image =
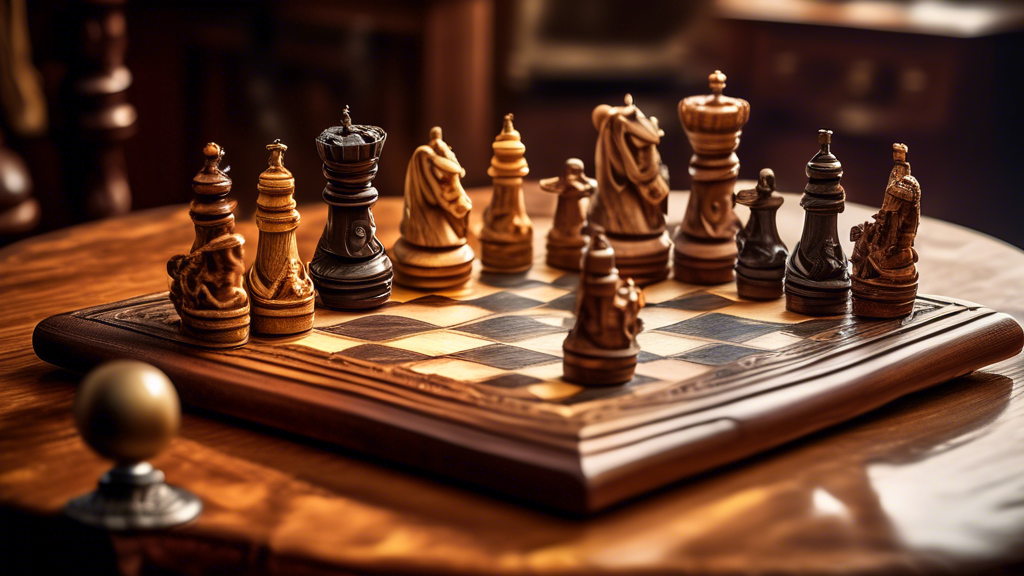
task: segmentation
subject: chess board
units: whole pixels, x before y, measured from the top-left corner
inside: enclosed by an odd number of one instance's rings
[[[1010,317],[970,303],[936,296],[919,296],[911,318],[872,322],[851,317],[809,318],[785,311],[784,300],[757,302],[739,300],[734,285],[700,287],[669,280],[647,287],[636,377],[623,387],[587,388],[562,381],[561,344],[572,324],[578,275],[545,267],[542,253],[532,270],[518,275],[476,273],[467,287],[430,294],[395,287],[391,302],[365,314],[316,309],[315,331],[299,340],[253,341],[238,350],[213,351],[197,348],[178,332],[178,318],[165,292],[54,316],[37,325],[34,349],[47,362],[80,372],[111,358],[133,358],[156,364],[173,379],[185,403],[312,437],[547,506],[577,512],[594,511],[860,415],[901,396],[947,380],[1016,354],[1024,341],[1020,326]]]

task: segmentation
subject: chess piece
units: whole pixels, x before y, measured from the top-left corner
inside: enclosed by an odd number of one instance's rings
[[[643,322],[637,317],[644,304],[643,293],[635,284],[632,278],[622,279],[615,265],[616,257],[611,244],[600,229],[595,226],[588,230],[591,239],[583,252],[579,289],[576,297],[575,324],[563,343],[563,372],[565,380],[587,386],[606,386],[626,383],[632,379],[640,349],[636,337],[643,330]]]
[[[329,208],[327,221],[309,268],[321,304],[327,308],[347,310],[359,310],[381,306],[390,299],[394,273],[391,260],[375,235],[376,227],[371,210],[378,198],[378,193],[372,182],[377,172],[379,158],[386,139],[385,130],[375,126],[352,124],[349,109],[346,105],[341,124],[324,130],[316,140],[317,150],[323,162],[323,172],[328,181],[322,195]]]
[[[847,262],[839,240],[836,216],[845,209],[845,194],[840,182],[842,175],[842,165],[830,150],[832,130],[819,130],[818,137],[820,149],[806,165],[808,180],[800,206],[806,211],[801,238],[788,258],[784,283],[787,309],[800,314],[822,316],[845,314],[848,309],[850,282]]]
[[[501,132],[492,144],[494,153],[487,174],[492,177],[494,191],[490,205],[485,210],[480,238],[481,250],[481,262],[485,271],[510,273],[523,272],[531,267],[533,259],[533,225],[526,211],[522,187],[523,178],[530,172],[524,155],[525,149],[519,133],[512,125],[513,114],[506,114]]]
[[[443,139],[440,126],[430,130],[430,143],[417,147],[410,160],[406,173],[403,217],[401,223],[401,237],[393,248],[396,282],[409,288],[438,289],[459,286],[469,280],[475,255],[466,240],[471,202],[459,180],[466,175],[454,153]]]
[[[298,253],[295,232],[301,219],[294,199],[295,181],[293,175],[283,164],[283,156],[288,147],[277,140],[265,147],[270,151],[269,166],[259,177],[256,219],[259,235],[256,258],[246,275],[246,287],[251,300],[251,331],[260,336],[292,336],[310,331],[313,325],[315,293],[313,284]]]
[[[775,192],[775,174],[769,167],[761,170],[758,183],[755,189],[739,191],[736,195],[736,202],[750,208],[750,217],[745,227],[737,233],[736,242],[738,253],[736,272],[737,290],[739,297],[756,300],[767,300],[780,298],[783,294],[783,281],[788,250],[778,233],[776,222],[777,212],[784,201],[782,196]]]
[[[851,259],[853,266],[852,280],[853,313],[858,316],[870,318],[895,318],[909,315],[913,310],[918,287],[917,254],[914,244],[920,218],[921,188],[905,158],[909,148],[905,144],[893,143],[894,166],[890,175],[881,209],[873,217],[874,222],[866,222],[851,229],[851,239],[856,243]]]
[[[249,298],[244,287],[243,236],[234,233],[234,208],[237,202],[227,199],[233,181],[218,167],[225,151],[213,142],[204,147],[205,165],[192,181],[194,196],[190,206],[190,213],[195,229],[195,240],[189,253],[172,257],[167,264],[170,298],[181,319],[180,329],[198,345],[211,348],[228,348],[244,345],[249,339],[250,311]]]
[[[188,491],[166,484],[164,474],[145,461],[160,452],[176,434],[180,423],[180,403],[174,386],[163,372],[148,364],[127,360],[116,360],[100,365],[86,375],[75,396],[73,410],[76,425],[84,441],[99,454],[114,461],[115,466],[101,477],[97,490],[71,500],[65,507],[65,514],[82,523],[110,530],[161,529],[188,522],[199,516],[203,507],[201,501]]]
[[[663,165],[657,147],[663,134],[655,117],[648,118],[634,105],[632,95],[626,94],[624,106],[599,105],[593,112],[592,119],[598,134],[595,159],[598,188],[589,205],[588,221],[604,229],[607,239],[615,253],[619,271],[623,278],[632,277],[637,285],[644,286],[661,280],[668,276],[671,243],[664,226],[669,189],[667,168]]]
[[[38,224],[41,218],[41,210],[39,202],[33,197],[31,176],[25,163],[19,155],[4,145],[0,136],[0,243],[28,233]]]
[[[690,160],[689,171],[693,181],[686,211],[674,239],[674,278],[685,282],[697,284],[720,284],[732,281],[738,252],[734,236],[742,225],[733,210],[733,194],[739,170],[739,159],[735,152],[739,144],[741,132],[749,117],[750,105],[745,100],[723,96],[722,92],[726,85],[726,76],[717,70],[708,77],[712,94],[687,97],[679,102],[678,108],[680,119],[694,152]]]
[[[579,271],[582,251],[587,239],[581,234],[586,221],[586,203],[597,187],[597,181],[584,175],[584,164],[580,159],[572,158],[566,161],[563,176],[540,180],[541,190],[559,195],[553,224],[547,236],[547,264],[552,267],[572,271]]]

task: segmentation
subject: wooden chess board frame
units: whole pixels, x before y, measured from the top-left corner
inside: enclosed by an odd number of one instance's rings
[[[768,354],[743,358],[691,378],[646,389],[644,394],[609,392],[577,405],[517,399],[438,375],[347,359],[301,347],[254,341],[238,350],[216,351],[195,348],[177,330],[176,316],[164,292],[50,317],[37,326],[32,339],[37,356],[52,364],[81,373],[108,359],[130,358],[152,363],[169,374],[185,403],[333,443],[554,508],[574,512],[593,512],[672,482],[754,454],[865,413],[899,397],[948,380],[1017,354],[1024,343],[1021,327],[1008,316],[968,302],[941,297],[919,296],[917,311],[908,319],[873,322],[850,318],[829,325],[825,332]]]

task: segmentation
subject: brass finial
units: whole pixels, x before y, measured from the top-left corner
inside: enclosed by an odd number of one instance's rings
[[[909,151],[909,149],[907,145],[900,143],[893,143],[893,157],[894,161],[899,162],[906,162],[906,156]]]
[[[626,95],[625,93],[624,101],[626,106],[633,106],[634,104],[634,100],[631,94],[627,93]]]
[[[225,150],[217,144],[212,142],[206,144],[203,150],[203,153],[205,157],[205,166],[209,169],[217,169],[222,158],[225,152]]]
[[[272,144],[268,144],[266,147],[271,153],[268,162],[269,165],[273,167],[283,167],[283,153],[289,148],[284,144],[282,143],[280,139],[276,139]]]
[[[820,149],[822,153],[830,153],[831,137],[833,133],[831,130],[825,129],[819,129],[818,134],[818,141],[821,147]]]
[[[759,176],[758,183],[756,187],[759,197],[764,198],[771,196],[772,192],[775,190],[776,180],[774,172],[771,168],[765,168],[760,171]]]
[[[504,122],[502,130],[502,133],[508,134],[514,131],[513,122],[514,117],[512,113],[509,113],[504,116]]]
[[[721,96],[726,85],[727,76],[719,70],[715,70],[708,78],[710,88],[713,94],[717,97]]]

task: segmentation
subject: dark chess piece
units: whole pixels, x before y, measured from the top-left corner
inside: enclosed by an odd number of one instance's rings
[[[558,194],[558,201],[553,224],[547,236],[547,252],[546,261],[549,266],[565,270],[576,271],[580,269],[582,250],[587,241],[582,231],[586,222],[586,210],[584,200],[589,198],[597,188],[597,181],[584,175],[584,164],[580,159],[572,158],[566,161],[562,177],[547,178],[540,181],[540,188],[547,192]]]
[[[775,190],[775,174],[770,168],[761,169],[756,189],[739,191],[736,195],[736,202],[749,207],[751,212],[746,226],[737,233],[736,242],[738,253],[736,272],[737,290],[739,297],[756,300],[767,300],[780,298],[783,294],[783,281],[788,250],[778,233],[776,222],[777,212],[785,200]]]
[[[637,285],[645,286],[666,278],[669,271],[669,256],[672,244],[666,231],[665,219],[669,189],[667,168],[663,164],[657,147],[663,134],[655,117],[647,118],[633,102],[632,95],[626,94],[624,106],[599,105],[592,113],[593,123],[598,132],[595,159],[598,188],[589,205],[588,221],[605,230],[608,241],[615,252],[619,271],[623,278],[633,278]]]
[[[237,202],[226,199],[231,190],[232,180],[218,167],[225,151],[213,142],[204,147],[205,165],[192,181],[194,196],[190,206],[190,213],[195,229],[195,240],[189,253],[175,256],[168,261],[169,296],[181,319],[181,331],[198,345],[213,348],[229,348],[243,345],[249,340],[250,314],[249,297],[244,287],[243,236],[234,233],[234,208]]]
[[[520,133],[512,126],[513,114],[506,114],[501,132],[492,144],[494,154],[487,174],[492,177],[494,191],[491,202],[485,210],[480,238],[482,267],[486,272],[511,273],[525,272],[533,265],[533,225],[526,211],[522,186],[523,178],[530,172],[524,154],[526,146],[522,143]]]
[[[305,265],[298,254],[296,232],[300,219],[294,198],[295,182],[293,175],[283,164],[283,156],[288,147],[277,140],[266,147],[270,152],[268,167],[259,177],[256,219],[259,235],[256,258],[246,275],[246,287],[251,299],[251,329],[254,334],[271,337],[292,336],[310,331],[313,326],[315,291]]]
[[[723,96],[726,76],[717,70],[708,77],[712,94],[687,97],[680,101],[678,108],[680,119],[694,152],[690,160],[689,171],[693,179],[686,211],[674,238],[674,277],[680,281],[697,284],[721,284],[733,281],[737,256],[736,233],[742,225],[733,210],[733,195],[739,170],[739,159],[735,152],[739,144],[741,131],[749,118],[750,104],[745,100]]]
[[[371,210],[378,198],[378,193],[371,183],[377,172],[379,158],[386,139],[386,132],[377,126],[353,125],[346,105],[341,125],[325,129],[316,140],[316,146],[323,163],[323,171],[328,181],[323,193],[323,199],[329,206],[327,221],[309,268],[321,304],[329,309],[358,310],[381,306],[390,299],[394,274],[391,261],[375,234],[376,227]]]
[[[846,314],[849,307],[850,282],[847,262],[838,237],[837,215],[845,209],[845,194],[840,182],[843,173],[841,163],[830,151],[832,130],[819,130],[818,139],[820,150],[806,165],[808,180],[800,206],[806,211],[801,238],[787,260],[785,283],[786,305],[788,310],[805,315],[825,316]]]
[[[587,230],[591,240],[583,252],[579,289],[576,297],[575,324],[563,343],[563,376],[565,380],[587,386],[603,386],[627,383],[633,378],[640,348],[636,338],[643,328],[643,321],[637,317],[644,304],[643,292],[636,287],[632,278],[622,279],[615,265],[615,253],[604,233],[596,226]]]
[[[905,144],[893,143],[894,166],[890,175],[881,209],[873,217],[874,222],[868,222],[855,226],[851,231],[851,240],[856,241],[851,259],[853,267],[852,281],[853,313],[858,316],[870,318],[895,318],[909,315],[913,310],[918,287],[917,254],[914,244],[920,219],[921,188],[905,158],[909,148]]]
[[[65,507],[65,514],[81,523],[110,530],[162,529],[191,521],[200,515],[203,507],[200,499],[186,490],[166,484],[164,474],[145,461],[160,452],[177,433],[180,423],[180,403],[174,386],[162,371],[140,361],[116,360],[100,365],[86,375],[76,393],[73,408],[75,423],[85,442],[101,455],[114,461],[116,465],[101,477],[97,490],[71,500]]]

